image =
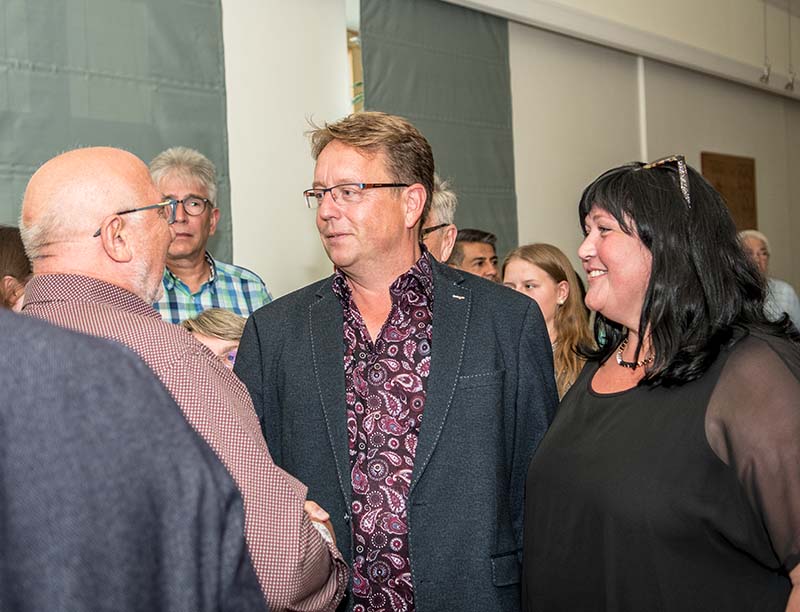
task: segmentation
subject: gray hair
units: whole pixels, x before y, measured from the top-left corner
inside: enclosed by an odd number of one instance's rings
[[[22,215],[20,215],[19,224],[20,236],[28,258],[31,262],[50,256],[45,251],[50,245],[65,241],[78,230],[78,226],[75,222],[63,218],[58,208],[52,208],[41,215],[34,224],[28,225],[23,221]]]
[[[771,251],[768,239],[767,239],[766,235],[759,231],[754,229],[749,229],[738,232],[738,236],[739,240],[743,243],[745,239],[749,238],[753,238],[762,241],[768,253],[772,252]]]
[[[454,217],[458,202],[456,194],[452,189],[449,182],[441,179],[439,175],[434,172],[434,187],[430,215],[436,219],[439,223],[454,224]]]
[[[217,189],[216,170],[215,165],[205,156],[192,148],[177,146],[168,149],[157,155],[149,164],[149,169],[153,182],[158,184],[162,178],[173,172],[184,178],[196,180],[205,188],[212,205],[216,206]]]

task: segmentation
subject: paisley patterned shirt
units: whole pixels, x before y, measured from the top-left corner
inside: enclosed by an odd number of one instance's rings
[[[332,289],[342,302],[344,313],[343,333],[345,346],[344,361],[352,493],[353,579],[354,612],[413,611],[415,607],[408,546],[407,502],[419,429],[425,404],[431,349],[433,286],[429,255],[425,251],[412,268],[396,279],[390,288],[392,307],[387,319],[373,344],[343,273],[338,271]]]

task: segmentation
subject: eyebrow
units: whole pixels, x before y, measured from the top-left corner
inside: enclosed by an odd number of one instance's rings
[[[200,199],[210,199],[196,194],[190,193],[180,199],[186,200],[185,199],[193,198]],[[177,199],[174,194],[163,194],[161,195],[165,198],[173,199]]]

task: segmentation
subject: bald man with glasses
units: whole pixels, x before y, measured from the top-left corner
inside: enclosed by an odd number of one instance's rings
[[[27,287],[23,313],[82,333],[114,340],[134,351],[159,378],[193,428],[204,438],[236,482],[245,504],[245,536],[255,572],[270,610],[329,611],[343,597],[348,572],[326,526],[315,526],[305,511],[306,487],[273,463],[246,387],[212,352],[181,327],[164,322],[150,304],[159,298],[165,259],[174,237],[176,203],[173,198],[165,201],[151,180],[146,165],[134,155],[118,149],[99,147],[69,151],[45,163],[32,177],[25,192],[20,229],[25,248],[33,263],[33,277]]]

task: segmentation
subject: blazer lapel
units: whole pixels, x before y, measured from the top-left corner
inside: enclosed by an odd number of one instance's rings
[[[324,414],[328,437],[335,460],[340,489],[345,500],[347,509],[351,507],[350,461],[349,456],[343,356],[343,316],[340,302],[333,292],[330,281],[320,286],[316,301],[309,305],[308,312],[311,336],[312,359],[317,389]]]
[[[433,262],[434,295],[433,310],[432,355],[423,418],[416,451],[409,496],[419,480],[438,442],[453,396],[462,365],[464,346],[471,309],[471,291],[466,287],[460,286],[464,276],[451,268]]]

